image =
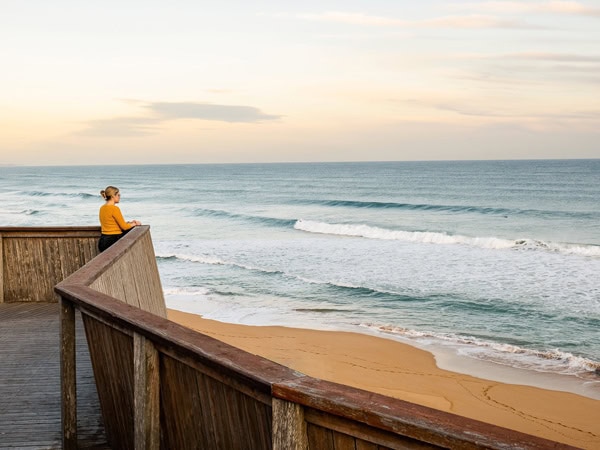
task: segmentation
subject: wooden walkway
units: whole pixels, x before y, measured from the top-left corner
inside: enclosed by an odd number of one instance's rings
[[[59,305],[55,303],[0,303],[0,449],[61,449],[61,415],[59,329]],[[80,448],[99,449],[108,449],[85,336],[80,316],[77,320],[77,360],[78,444]]]

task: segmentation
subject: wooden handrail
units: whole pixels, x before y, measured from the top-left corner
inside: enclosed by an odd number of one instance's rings
[[[286,367],[240,349],[169,320],[127,304],[85,286],[62,283],[57,286],[63,301],[67,301],[91,316],[113,326],[118,329],[125,330],[132,335],[137,334],[151,340],[158,349],[165,354],[176,355],[183,359],[192,360],[209,368],[218,369],[222,374],[248,384],[251,388],[270,395],[272,383],[305,377],[305,375]]]
[[[63,444],[65,448],[76,448],[76,410],[74,365],[74,310],[78,309],[84,318],[92,362],[102,354],[110,361],[121,361],[118,367],[104,367],[96,377],[102,405],[105,394],[102,383],[108,383],[110,392],[124,392],[122,423],[107,423],[107,435],[116,448],[157,448],[161,446],[213,446],[217,448],[249,448],[306,449],[323,436],[328,436],[344,448],[353,448],[361,443],[377,444],[392,448],[418,448],[567,449],[573,447],[385,396],[313,378],[180,325],[158,315],[90,287],[109,272],[110,268],[140,245],[148,245],[149,227],[137,227],[113,246],[55,287],[61,299],[63,394]],[[134,419],[128,420],[129,407]]]
[[[40,227],[18,226],[0,226],[0,233],[26,233],[28,236],[43,232],[54,233],[72,233],[74,234],[90,232],[100,232],[100,227],[96,225],[92,226],[62,226]]]

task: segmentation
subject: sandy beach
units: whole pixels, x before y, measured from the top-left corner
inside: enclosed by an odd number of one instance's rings
[[[375,392],[549,439],[588,449],[600,448],[600,401],[574,394],[521,385],[501,383],[437,368],[433,354],[402,343],[372,336],[349,332],[323,331],[271,326],[251,326],[231,324],[204,319],[200,316],[169,309],[169,319],[240,348],[294,369],[311,376]]]

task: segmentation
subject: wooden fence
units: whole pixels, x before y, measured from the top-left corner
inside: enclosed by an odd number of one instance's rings
[[[21,227],[0,227],[0,302],[58,302],[58,297],[54,292],[55,285],[80,268],[98,254],[97,243],[100,233],[100,227],[25,228]]]
[[[63,444],[65,448],[77,448],[76,424],[74,311],[79,308],[83,318],[109,443],[114,449],[330,449],[334,450],[455,448],[468,449],[523,449],[572,448],[565,445],[373,393],[312,378],[179,325],[166,319],[160,283],[148,227],[142,226],[134,229],[116,244],[58,285],[55,290],[61,297],[61,361],[63,384]]]

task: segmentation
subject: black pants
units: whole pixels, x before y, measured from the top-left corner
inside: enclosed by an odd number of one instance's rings
[[[98,243],[98,248],[100,252],[102,252],[118,241],[118,240],[126,234],[126,232],[124,232],[124,233],[112,235],[101,234],[101,236]]]

